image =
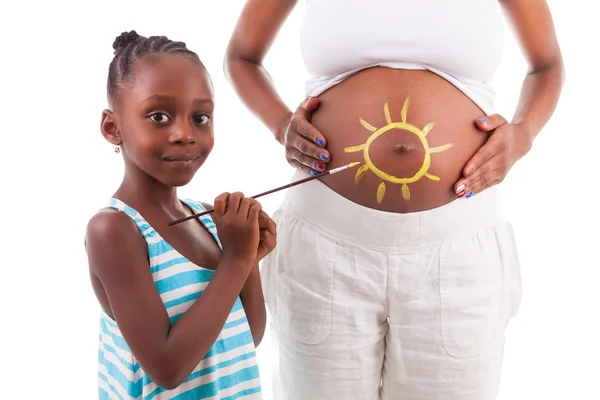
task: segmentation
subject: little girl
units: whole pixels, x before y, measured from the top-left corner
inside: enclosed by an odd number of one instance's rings
[[[213,148],[213,92],[210,76],[196,54],[180,42],[174,42],[163,36],[143,37],[132,31],[120,35],[114,42],[115,55],[108,73],[108,99],[110,109],[102,112],[101,132],[123,157],[125,164],[124,179],[105,208],[91,218],[86,231],[86,246],[93,289],[101,306],[99,356],[99,399],[261,399],[261,389],[255,349],[264,334],[266,316],[257,263],[276,246],[275,224],[261,209],[260,203],[239,193],[224,193],[215,199],[213,214],[171,226],[169,222],[213,207],[195,201],[178,199],[176,188],[190,182]]]

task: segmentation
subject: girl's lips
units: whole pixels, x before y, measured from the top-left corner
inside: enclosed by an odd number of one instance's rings
[[[182,162],[193,161],[201,157],[199,156],[201,155],[193,154],[176,154],[178,155],[164,156],[163,159],[164,160],[168,162]]]

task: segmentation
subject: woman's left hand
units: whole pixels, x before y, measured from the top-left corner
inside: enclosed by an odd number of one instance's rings
[[[495,114],[480,118],[476,122],[476,126],[482,131],[490,135],[487,141],[466,164],[463,170],[463,177],[456,182],[455,189],[458,197],[466,196],[468,198],[503,181],[508,172],[515,162],[525,155],[531,147],[531,141],[525,133],[520,130],[518,125],[508,123],[504,117]]]

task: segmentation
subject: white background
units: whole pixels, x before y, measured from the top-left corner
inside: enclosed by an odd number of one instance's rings
[[[142,35],[164,34],[175,40],[182,40],[202,58],[213,78],[216,91],[216,149],[192,183],[180,195],[211,202],[220,192],[241,190],[250,195],[288,182],[291,170],[269,132],[243,107],[222,74],[222,57],[243,0],[179,2],[135,1],[78,2],[21,0],[2,5],[0,83],[2,148],[0,152],[1,174],[1,320],[1,399],[94,399],[97,392],[97,346],[99,309],[89,282],[83,235],[87,220],[114,191],[122,178],[122,160],[99,133],[101,110],[106,107],[105,86],[114,38],[125,30],[135,29]],[[506,211],[515,226],[522,264],[524,295],[521,311],[509,328],[500,400],[565,399],[600,399],[598,384],[600,348],[599,226],[598,195],[600,136],[598,125],[600,82],[597,59],[599,38],[597,2],[549,0],[566,63],[567,79],[558,109],[526,158],[517,163],[502,186]],[[299,52],[298,34],[302,8],[300,4],[284,27],[266,63],[285,101],[293,108],[302,100],[305,74]],[[509,28],[503,62],[496,76],[497,111],[510,119],[515,108],[526,65]],[[270,342],[268,334],[258,351],[266,399],[270,399]],[[282,192],[263,199],[264,208],[271,213],[281,200]]]

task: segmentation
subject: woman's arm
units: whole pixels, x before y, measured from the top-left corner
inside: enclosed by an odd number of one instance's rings
[[[476,121],[477,128],[490,135],[487,141],[466,164],[463,170],[463,177],[455,183],[455,191],[460,198],[467,193],[467,198],[503,181],[514,164],[529,152],[536,137],[553,114],[561,92],[564,79],[564,69],[562,57],[549,8],[545,0],[500,0],[501,6],[509,22],[513,27],[528,64],[528,71],[522,85],[518,105],[510,123],[503,117],[497,114],[487,116]]]
[[[225,74],[244,103],[270,130],[278,141],[283,144],[284,135],[291,118],[292,113],[279,96],[266,69],[261,64],[284,22],[296,4],[298,0],[248,0],[240,16],[228,46],[224,63]]]
[[[308,173],[326,170],[326,165],[330,160],[330,155],[326,148],[327,142],[325,138],[310,122],[312,113],[318,106],[318,98],[308,98],[292,113],[277,93],[268,73],[262,65],[263,60],[284,22],[296,4],[297,0],[248,0],[239,18],[229,43],[224,64],[225,73],[242,101],[271,131],[278,142],[285,146],[286,158],[291,165]]]
[[[526,137],[523,147],[521,156],[526,153],[537,135],[553,114],[561,92],[564,79],[564,65],[551,14],[546,0],[501,0],[500,4],[509,22],[513,27],[527,61],[529,69],[522,86],[520,98],[512,121],[519,129],[520,134]]]
[[[198,300],[171,326],[167,312],[154,284],[148,263],[146,251],[147,245],[130,218],[122,213],[113,210],[99,213],[90,220],[86,234],[86,243],[91,275],[99,279],[110,305],[109,313],[114,317],[128,345],[144,371],[160,386],[166,389],[172,389],[180,385],[204,357],[219,335],[245,283],[253,263],[228,257],[222,258],[212,279]],[[249,240],[240,233],[240,240]]]

